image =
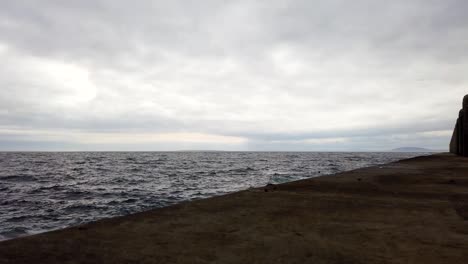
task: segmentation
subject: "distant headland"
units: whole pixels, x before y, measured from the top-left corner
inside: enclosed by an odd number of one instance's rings
[[[401,148],[397,148],[390,150],[393,152],[443,152],[441,151],[433,150],[425,148],[417,147],[399,147]]]

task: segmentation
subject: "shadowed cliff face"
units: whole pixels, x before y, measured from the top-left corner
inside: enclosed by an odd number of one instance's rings
[[[459,112],[459,114],[450,143],[450,152],[454,154],[464,156],[468,156],[468,131],[464,128],[468,128],[468,113],[467,115],[468,107],[468,95],[465,95],[463,99],[462,108]]]

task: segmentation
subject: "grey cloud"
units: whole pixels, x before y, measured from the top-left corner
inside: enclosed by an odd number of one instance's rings
[[[468,81],[465,72],[468,65],[468,19],[464,12],[468,7],[466,1],[454,0],[373,1],[369,0],[295,1],[99,1],[54,2],[3,1],[0,10],[0,58],[8,64],[0,70],[0,127],[28,130],[61,129],[101,132],[190,132],[242,137],[248,140],[250,148],[316,148],[308,145],[298,146],[292,142],[314,138],[346,137],[353,141],[346,148],[366,148],[394,134],[450,130]],[[426,139],[411,138],[417,144],[431,143]],[[342,147],[346,145],[326,143],[323,148]],[[80,148],[77,142],[67,142],[71,147]],[[54,73],[55,68],[65,68],[64,72]],[[2,143],[0,147],[9,148],[10,144]],[[443,139],[436,144],[442,148]]]

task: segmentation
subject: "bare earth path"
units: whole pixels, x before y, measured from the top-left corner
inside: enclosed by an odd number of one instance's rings
[[[0,263],[225,263],[425,263],[468,263],[468,158],[454,156],[450,154],[437,154],[359,170],[284,184],[265,189],[253,189],[224,196],[201,200],[118,218],[104,220],[78,227],[8,241],[0,242]]]

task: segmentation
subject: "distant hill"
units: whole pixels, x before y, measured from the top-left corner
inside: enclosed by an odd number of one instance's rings
[[[392,150],[392,152],[437,152],[437,151],[429,149],[416,147],[400,147],[402,148],[397,148]]]
[[[227,151],[221,150],[178,150],[175,152],[225,152]]]

